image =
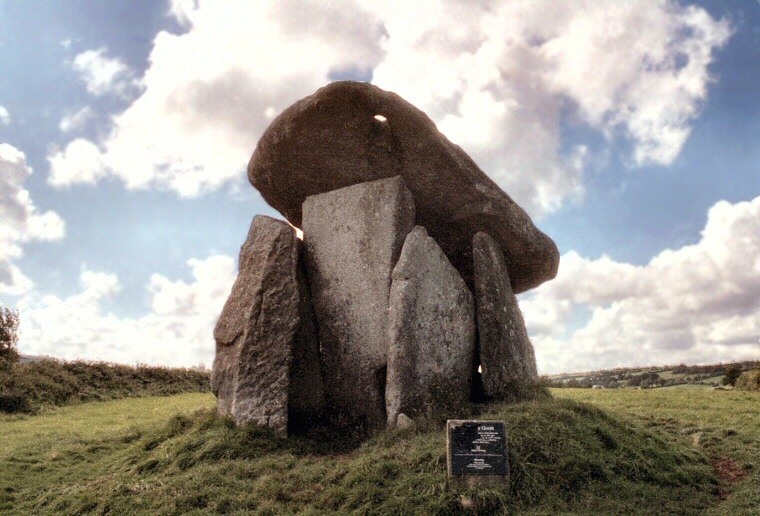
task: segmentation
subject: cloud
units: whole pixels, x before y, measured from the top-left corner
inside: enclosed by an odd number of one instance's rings
[[[71,64],[72,69],[78,72],[88,91],[95,96],[113,95],[128,97],[138,88],[139,84],[134,78],[134,74],[130,68],[119,59],[106,56],[107,49],[103,47],[96,50],[87,50],[77,55]]]
[[[77,138],[71,142],[61,151],[56,151],[47,157],[50,164],[50,172],[47,183],[56,187],[64,187],[79,183],[93,184],[106,175],[103,165],[103,156],[97,146],[87,139]]]
[[[471,3],[443,2],[349,2],[338,5],[319,2],[214,2],[174,1],[169,12],[188,29],[183,35],[160,32],[154,41],[142,95],[114,119],[113,131],[93,146],[102,149],[101,173],[117,177],[130,188],[164,188],[189,198],[239,178],[258,138],[276,113],[336,77],[371,77],[375,84],[397,92],[428,113],[444,133],[470,153],[490,176],[535,217],[558,209],[568,199],[583,196],[583,172],[598,157],[582,142],[574,146],[563,145],[563,133],[574,125],[591,127],[611,142],[628,141],[633,153],[626,158],[634,165],[671,163],[678,155],[706,96],[712,55],[731,35],[729,23],[712,19],[703,9],[671,2],[577,2],[531,1]],[[79,175],[63,174],[71,181],[81,180]],[[71,167],[59,159],[54,166]]]
[[[468,150],[485,171],[534,216],[558,209],[566,198],[580,196],[588,148],[563,149],[562,136],[567,124],[583,124],[603,133],[610,142],[620,133],[633,145],[635,163],[670,164],[679,153],[706,94],[712,51],[724,44],[731,32],[727,22],[713,20],[704,10],[668,2],[588,2],[520,1],[484,4],[480,9],[468,4],[417,4],[417,9],[387,9],[399,15],[387,21],[389,35],[386,59],[375,69],[373,82],[398,92],[430,114],[445,134]]]
[[[10,114],[5,107],[1,106],[0,107],[0,126],[5,126],[9,125],[11,121],[11,117]]]
[[[557,278],[522,297],[520,301],[536,351],[540,367],[545,372],[589,370],[627,365],[661,363],[707,363],[760,358],[760,196],[751,201],[733,204],[722,201],[711,207],[699,243],[671,250],[664,250],[643,267],[616,262],[605,256],[595,260],[584,258],[573,251],[563,255]],[[591,318],[575,328],[572,319],[578,310],[589,312]]]
[[[81,292],[63,299],[51,295],[45,296],[29,295],[18,302],[21,318],[19,350],[24,353],[48,355],[70,360],[82,359],[128,363],[142,363],[189,367],[203,363],[210,365],[214,356],[213,328],[225,302],[235,277],[235,260],[229,256],[215,255],[202,260],[192,259],[187,262],[192,272],[193,282],[173,281],[157,273],[152,276],[146,288],[151,297],[151,312],[139,318],[120,318],[104,309],[105,302],[117,295],[120,289],[118,278],[112,274],[85,270],[80,277]]]
[[[24,244],[31,241],[49,241],[63,238],[65,231],[65,223],[54,211],[39,213],[32,200],[29,191],[24,188],[25,179],[32,173],[32,169],[27,165],[24,153],[9,144],[0,143],[0,294],[20,295],[32,286],[31,281],[25,277],[13,262],[22,256]]]
[[[150,58],[150,66],[142,80],[146,90],[126,111],[114,118],[114,130],[103,143],[102,172],[118,177],[130,188],[166,187],[186,197],[194,196],[241,177],[257,139],[277,112],[327,82],[331,72],[343,69],[372,69],[381,56],[382,25],[355,5],[328,8],[319,3],[261,2],[247,4],[231,2],[174,2],[173,14],[190,27],[189,32],[180,36],[162,32],[156,36]],[[73,168],[66,158],[51,162],[53,175],[58,167]],[[329,21],[338,18],[350,21],[348,25],[331,27]],[[62,174],[67,180],[78,181],[79,175]],[[68,157],[65,148],[58,157]],[[331,16],[321,21],[325,13]]]
[[[59,128],[62,132],[67,133],[76,131],[80,131],[94,118],[95,114],[90,106],[86,106],[74,112],[67,112],[61,120],[59,124]]]

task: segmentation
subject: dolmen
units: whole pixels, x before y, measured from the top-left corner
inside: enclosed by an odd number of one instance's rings
[[[450,142],[424,113],[398,96],[365,82],[334,82],[292,105],[275,119],[259,140],[248,167],[249,181],[287,221],[256,215],[239,256],[239,273],[215,329],[216,353],[211,382],[219,413],[232,418],[236,424],[266,425],[283,434],[324,419],[369,431],[389,426],[404,426],[439,409],[440,404],[466,403],[476,398],[503,399],[537,380],[535,355],[515,295],[556,277],[560,257],[555,242],[535,227],[528,215],[457,146]],[[303,231],[302,241],[297,236],[296,227]]]

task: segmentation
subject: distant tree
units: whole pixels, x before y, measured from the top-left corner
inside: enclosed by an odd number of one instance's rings
[[[741,375],[742,371],[740,367],[734,366],[730,366],[725,369],[725,375],[722,381],[723,385],[728,385],[735,386],[738,379]]]
[[[17,310],[13,310],[6,307],[0,307],[0,368],[6,368],[11,364],[18,360],[18,354],[16,346],[18,341],[19,315]]]
[[[673,374],[684,374],[688,372],[689,372],[689,367],[682,363],[681,364],[677,366],[672,370]]]

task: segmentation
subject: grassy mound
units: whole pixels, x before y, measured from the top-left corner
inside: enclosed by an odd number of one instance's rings
[[[5,508],[24,513],[122,513],[251,512],[261,514],[285,513],[448,514],[464,513],[461,502],[463,494],[473,500],[479,513],[536,513],[673,514],[697,513],[715,504],[719,485],[707,458],[684,439],[609,415],[588,404],[567,400],[546,399],[518,404],[493,406],[478,417],[506,420],[512,475],[508,493],[484,488],[462,492],[451,489],[446,482],[445,434],[439,422],[430,422],[412,429],[384,432],[361,444],[303,437],[283,439],[260,427],[237,428],[208,408],[187,416],[175,416],[163,428],[142,432],[126,432],[110,440],[87,444],[87,454],[81,444],[56,451],[55,460],[39,460],[34,467],[39,469],[35,481],[24,472],[6,492]]]
[[[210,378],[208,372],[190,369],[178,369],[144,366],[135,367],[101,362],[66,362],[49,359],[37,362],[13,364],[11,371],[0,372],[0,412],[13,413],[34,413],[44,406],[61,406],[80,402],[97,401],[139,396],[171,395],[186,392],[210,392]]]

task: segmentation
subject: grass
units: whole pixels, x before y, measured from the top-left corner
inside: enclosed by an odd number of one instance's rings
[[[558,389],[554,399],[488,407],[478,417],[506,420],[512,474],[508,492],[484,488],[459,492],[446,483],[445,435],[439,422],[429,421],[412,429],[382,432],[360,445],[313,436],[282,439],[261,428],[238,428],[213,413],[214,397],[208,394],[188,394],[166,398],[131,399],[61,408],[54,412],[0,423],[0,512],[18,514],[138,513],[147,514],[222,513],[284,514],[296,513],[421,514],[463,514],[462,495],[472,500],[481,514],[581,514],[749,514],[759,505],[756,468],[760,454],[759,394],[687,389],[601,391]],[[732,485],[719,477],[736,462],[745,477]]]
[[[29,363],[15,363],[10,370],[0,369],[0,413],[37,413],[42,409],[91,401],[98,401],[141,396],[171,395],[186,392],[210,392],[210,376],[207,371],[149,366],[134,367],[110,363],[77,361],[69,362],[48,359]]]
[[[691,441],[693,448],[703,451],[722,478],[719,495],[725,500],[710,509],[709,514],[760,514],[760,393],[729,390],[670,388],[645,390],[606,390],[560,389],[552,390],[555,396],[574,401],[591,403],[611,415],[638,422],[647,428],[658,430],[676,439],[680,437]]]

